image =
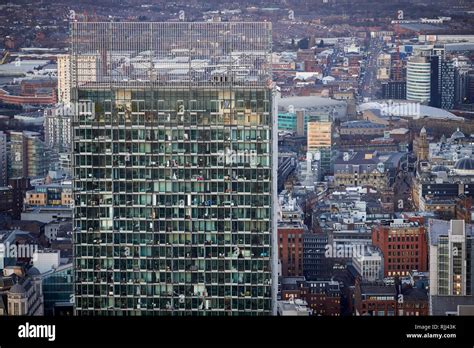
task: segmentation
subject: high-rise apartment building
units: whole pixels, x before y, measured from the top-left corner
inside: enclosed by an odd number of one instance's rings
[[[273,85],[271,79],[271,24],[226,22],[192,23],[76,23],[72,24],[71,74],[72,80],[71,101],[78,106],[73,125],[74,210],[75,290],[75,310],[77,315],[155,315],[178,314],[215,315],[267,315],[273,313],[276,296],[276,229],[273,198],[276,193],[276,106],[273,102]],[[78,64],[85,55],[96,62],[95,70],[85,69]]]
[[[77,79],[78,83],[96,81],[97,65],[97,56],[93,54],[86,54],[79,56],[72,62],[75,65],[71,65],[71,55],[59,55],[57,60],[58,82],[58,104],[69,105],[71,102],[71,88]],[[76,72],[76,75],[71,75],[71,71]]]
[[[58,103],[69,104],[71,101],[71,78],[70,73],[71,69],[70,64],[70,55],[59,55],[57,59],[58,91]]]
[[[2,131],[0,131],[0,187],[3,187],[8,185],[8,156],[7,135]]]
[[[429,57],[421,56],[413,56],[408,59],[407,68],[406,91],[406,99],[412,101],[423,103],[428,103],[430,100],[430,95],[431,89],[430,85],[431,81],[431,65]]]
[[[455,101],[455,72],[453,62],[445,59],[441,56],[434,55],[430,57],[431,66],[430,99],[430,106],[446,109],[453,109]]]
[[[9,177],[19,177],[40,178],[47,175],[49,167],[49,153],[45,147],[44,142],[40,139],[40,134],[36,132],[26,131],[20,132],[11,130],[10,135],[9,163],[10,161],[9,170],[10,170]]]
[[[50,108],[44,110],[44,132],[45,144],[50,152],[51,161],[50,170],[58,170],[67,175],[71,175],[71,169],[70,160],[72,149],[72,122],[74,109],[73,109],[72,104],[59,104],[54,107]]]
[[[44,110],[44,124],[45,144],[50,148],[59,153],[64,152],[71,152],[71,140],[72,136],[71,127],[71,122],[73,110],[74,109],[60,105],[56,107],[47,109]]]
[[[455,68],[454,75],[454,101],[455,105],[463,104],[467,102],[467,88],[468,74],[469,68],[464,66],[459,68],[459,66]]]

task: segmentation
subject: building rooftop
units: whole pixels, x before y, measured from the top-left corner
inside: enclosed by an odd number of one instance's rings
[[[431,296],[430,301],[430,309],[431,315],[440,316],[445,316],[449,313],[457,313],[459,306],[474,306],[474,296],[441,296],[437,295],[435,296]]]
[[[374,285],[362,284],[361,287],[361,294],[366,295],[391,295],[396,296],[396,289],[394,286]]]
[[[402,100],[394,102],[390,100],[378,100],[380,101],[375,101],[364,103],[359,106],[360,111],[370,110],[378,112],[378,115],[387,117],[392,116],[414,118],[414,119],[427,117],[429,118],[461,121],[465,118],[457,116],[450,112],[442,109],[429,106],[416,104],[412,102]]]
[[[434,219],[430,219],[428,226],[429,226],[428,233],[429,241],[431,245],[437,245],[440,236],[447,236],[449,233],[450,225],[450,221],[444,220]],[[466,236],[474,237],[474,225],[470,224],[465,224]]]
[[[384,129],[386,125],[371,122],[366,120],[352,120],[354,121],[349,121],[341,123],[341,127],[346,128],[375,128]]]
[[[291,105],[296,109],[306,109],[317,108],[325,106],[346,106],[346,102],[317,96],[291,96],[293,97],[281,98],[278,102],[278,106],[286,110]]]
[[[335,160],[335,164],[376,164],[380,161],[378,161],[376,156],[372,156],[371,157],[372,153],[358,152],[353,152],[349,157],[347,161],[344,160],[344,154],[342,154]]]
[[[404,300],[409,301],[428,301],[428,294],[426,290],[424,289],[408,287],[402,290],[402,291],[404,298]]]
[[[20,283],[16,283],[13,287],[10,288],[9,293],[12,294],[22,294],[26,293],[26,291],[24,287]]]
[[[469,171],[470,171],[474,170],[474,159],[466,157],[459,160],[455,163],[454,168],[458,170]]]

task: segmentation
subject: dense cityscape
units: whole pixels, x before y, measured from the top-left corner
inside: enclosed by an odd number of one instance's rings
[[[180,1],[171,3],[162,0],[20,1],[0,3],[0,316],[147,316],[151,315],[406,316],[474,316],[474,4],[466,0],[423,0],[383,2],[373,0],[263,1]]]

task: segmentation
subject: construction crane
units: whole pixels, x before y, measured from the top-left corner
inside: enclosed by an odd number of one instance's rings
[[[5,52],[1,60],[0,61],[0,65],[5,64],[7,59],[10,54],[10,52],[9,51],[5,51]]]

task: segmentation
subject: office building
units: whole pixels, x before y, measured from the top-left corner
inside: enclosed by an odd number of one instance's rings
[[[407,68],[406,93],[406,100],[418,102],[426,105],[430,100],[431,85],[431,65],[429,57],[421,56],[413,56],[408,59]]]
[[[321,120],[319,121],[312,121],[307,123],[307,151],[313,154],[315,158],[320,161],[321,171],[322,171],[321,175],[331,172],[332,166],[331,167],[332,153],[332,123],[326,119],[325,117],[326,121]]]
[[[352,264],[357,272],[359,273],[363,281],[374,282],[382,280],[384,275],[383,268],[383,254],[379,250],[369,247],[365,247],[367,248],[362,248],[362,252],[356,253],[352,258]]]
[[[454,96],[454,101],[455,105],[463,104],[467,102],[467,92],[468,72],[470,70],[466,67],[459,67],[459,66],[455,68],[454,76],[455,82],[454,91],[455,89]]]
[[[430,106],[436,107],[449,110],[454,108],[455,98],[455,70],[452,61],[445,60],[440,56],[430,56],[431,67]]]
[[[299,276],[303,275],[303,235],[305,230],[304,225],[300,222],[294,221],[296,222],[280,222],[278,226],[278,239],[279,259],[281,263],[281,275],[285,277],[288,276]]]
[[[74,211],[74,232],[75,314],[80,315],[266,315],[276,312],[276,282],[272,279],[276,270],[276,221],[274,217],[276,190],[276,116],[271,77],[271,24],[226,22],[183,23],[89,23],[73,22],[72,29],[71,66],[73,70],[72,103],[80,106],[73,123]],[[98,65],[92,72],[78,64],[82,56],[93,56]]]
[[[25,203],[25,207],[32,206],[30,207],[49,206],[72,206],[73,201],[72,198],[72,192],[71,181],[65,181],[59,184],[55,183],[35,186],[35,188],[26,192]]]
[[[382,251],[384,264],[383,265],[384,276],[404,276],[409,274],[413,270],[423,271],[428,271],[428,261],[427,238],[425,227],[417,221],[413,221],[400,219],[383,221],[379,224],[374,226],[372,232],[372,243]]]
[[[332,258],[327,258],[325,254],[329,239],[328,235],[324,233],[305,233],[303,236],[303,273],[306,279],[311,280],[321,280],[331,278]]]
[[[61,265],[42,274],[43,295],[44,301],[44,312],[46,316],[53,315],[61,315],[64,313],[72,314],[72,298],[74,293],[73,284],[73,268],[71,263],[67,264]]]
[[[440,220],[430,220],[429,226],[430,270],[430,296],[440,295],[459,296],[474,295],[474,279],[472,275],[474,268],[474,260],[473,256],[474,244],[473,225],[467,224],[462,220],[452,220],[448,221]]]
[[[473,225],[466,224],[464,220],[452,220],[448,221],[432,219],[429,223],[430,272],[430,284],[429,288],[430,302],[430,315],[467,315],[464,313],[471,313],[474,309],[474,279],[472,274],[474,269],[474,236]]]

